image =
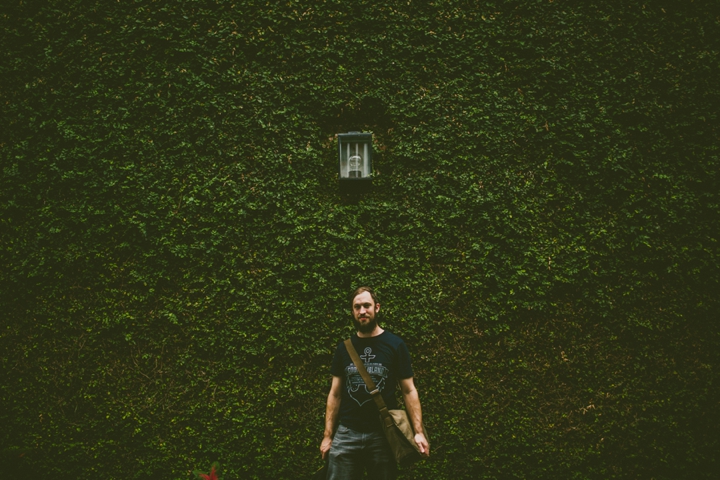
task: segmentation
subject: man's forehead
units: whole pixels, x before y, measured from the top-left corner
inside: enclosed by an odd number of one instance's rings
[[[373,302],[372,295],[368,292],[366,291],[359,294],[354,298],[353,303],[354,304],[365,304],[367,303],[372,304]]]

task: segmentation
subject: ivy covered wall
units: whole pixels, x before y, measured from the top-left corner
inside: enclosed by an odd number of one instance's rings
[[[717,471],[720,329],[718,325],[720,192],[720,14],[714,1],[384,1],[37,1],[7,0],[0,8],[0,416],[1,468],[21,478],[187,479],[219,460],[223,479],[299,479],[317,469],[330,362],[336,342],[352,333],[347,294],[361,283],[375,286],[383,302],[383,324],[408,342],[434,452],[431,460],[402,472],[402,479],[609,478],[702,479]],[[355,129],[374,132],[375,178],[372,190],[354,199],[341,195],[337,183],[335,134]]]

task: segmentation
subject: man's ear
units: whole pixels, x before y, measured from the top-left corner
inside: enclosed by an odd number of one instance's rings
[[[378,313],[380,309],[380,304],[378,303],[376,303],[375,308],[375,313]]]

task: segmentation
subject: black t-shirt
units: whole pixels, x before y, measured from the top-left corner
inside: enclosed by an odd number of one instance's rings
[[[389,409],[398,408],[395,392],[395,388],[399,380],[413,377],[410,357],[407,347],[401,338],[385,330],[382,334],[374,337],[362,338],[356,335],[352,336],[352,343],[377,387],[382,393],[382,397]],[[331,375],[343,378],[342,391],[339,417],[339,422],[346,427],[363,432],[376,431],[381,429],[378,409],[347,351],[342,340],[337,347],[331,369]]]

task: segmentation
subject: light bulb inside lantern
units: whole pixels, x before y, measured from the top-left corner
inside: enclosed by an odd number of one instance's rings
[[[350,178],[358,178],[362,177],[362,171],[363,161],[362,156],[356,154],[352,156],[348,159],[349,165],[349,170],[348,174]]]
[[[363,158],[358,149],[359,145],[357,143],[353,145],[355,151],[353,155],[348,158],[348,163],[349,169],[348,176],[351,178],[361,178],[363,169]]]

